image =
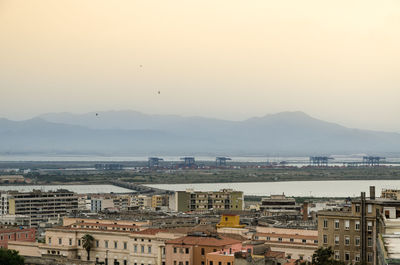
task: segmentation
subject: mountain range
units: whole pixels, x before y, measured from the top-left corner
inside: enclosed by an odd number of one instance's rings
[[[236,155],[268,155],[283,156],[287,155],[348,154],[362,153],[369,154],[392,154],[399,153],[400,147],[400,134],[396,133],[372,131],[348,128],[337,124],[316,119],[302,112],[285,112],[247,119],[242,121],[232,121],[200,117],[185,117],[173,115],[149,115],[134,111],[106,111],[95,113],[78,114],[64,113],[52,113],[41,115],[32,119],[23,121],[12,121],[4,118],[0,120],[0,153],[32,153],[105,154],[109,155],[118,154],[155,155],[213,154]]]

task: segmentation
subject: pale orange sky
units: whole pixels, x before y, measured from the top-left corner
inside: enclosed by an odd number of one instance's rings
[[[353,127],[394,131],[400,131],[400,108],[400,1],[351,1],[345,0],[327,1],[289,0],[279,1],[257,0],[204,0],[200,1],[180,0],[0,0],[0,117],[21,119],[47,112],[77,112],[130,109],[147,113],[193,115],[233,119],[240,119],[288,110],[301,110],[315,117]]]

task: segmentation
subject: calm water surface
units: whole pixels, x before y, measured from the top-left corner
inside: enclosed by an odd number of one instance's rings
[[[58,189],[66,189],[75,192],[79,194],[92,193],[131,193],[135,191],[124,188],[112,185],[26,185],[22,186],[12,185],[8,185],[6,186],[0,186],[0,191],[15,190],[23,192],[27,191],[31,191],[35,189],[45,191],[50,191],[50,190],[54,191]]]
[[[245,195],[255,195],[264,196],[274,194],[283,194],[290,196],[338,197],[351,197],[360,196],[360,192],[364,191],[369,195],[369,186],[376,186],[376,194],[379,196],[383,188],[400,188],[400,180],[378,180],[356,181],[351,180],[347,181],[304,181],[282,182],[258,182],[228,183],[174,184],[163,184],[149,185],[147,186],[177,191],[182,191],[188,189],[192,189],[200,191],[214,191],[226,188],[243,191]]]

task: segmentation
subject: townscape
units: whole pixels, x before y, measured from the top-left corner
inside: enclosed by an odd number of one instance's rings
[[[305,198],[286,196],[285,189],[266,196],[248,196],[241,190],[226,189],[202,191],[191,189],[177,191],[158,189],[138,183],[129,183],[118,178],[126,169],[122,165],[114,163],[96,163],[92,171],[107,173],[115,178],[110,180],[110,187],[116,186],[125,187],[124,192],[75,192],[64,189],[7,190],[8,184],[15,189],[31,187],[37,181],[32,178],[32,170],[3,169],[0,178],[4,186],[1,195],[0,222],[2,226],[0,238],[1,247],[18,251],[27,264],[54,264],[167,265],[207,265],[264,264],[272,265],[311,264],[318,250],[331,251],[332,260],[346,264],[394,264],[400,260],[400,250],[397,246],[400,242],[400,189],[382,189],[378,195],[374,186],[354,197],[350,195],[345,198],[325,198],[311,197]],[[154,163],[155,159],[150,157],[148,165],[142,167],[141,171],[155,172],[170,170]],[[181,164],[187,172],[203,170],[195,164]],[[329,171],[329,165],[311,164],[311,168]],[[217,164],[217,170],[223,171],[228,169],[230,164]],[[376,165],[359,165],[365,169],[384,166]],[[282,163],[275,163],[274,168],[282,167]],[[47,170],[36,169],[36,175]]]
[[[0,265],[400,265],[400,85],[400,1],[322,0],[0,0]]]

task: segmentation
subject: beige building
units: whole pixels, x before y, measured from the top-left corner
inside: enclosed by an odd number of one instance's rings
[[[343,261],[347,263],[365,262],[367,264],[376,264],[377,248],[376,240],[378,236],[377,219],[380,215],[395,216],[398,214],[400,207],[400,201],[393,200],[382,198],[375,198],[375,187],[370,187],[370,197],[366,199],[364,191],[361,195],[361,198],[352,201],[351,206],[342,208],[341,210],[319,211],[318,216],[319,246],[324,247],[332,246],[335,259]]]
[[[287,259],[305,260],[310,261],[312,260],[312,256],[318,247],[318,230],[294,229],[279,228],[269,227],[264,227],[258,226],[256,228],[256,232],[253,236],[253,240],[264,241],[266,246],[270,247],[271,251],[280,252],[284,252]]]
[[[168,195],[153,195],[151,198],[151,207],[154,209],[164,207],[168,207],[169,203],[168,202]]]
[[[45,243],[38,243],[29,247],[24,244],[12,243],[9,248],[20,251],[21,255],[37,257],[46,257],[51,256],[64,258],[68,260],[87,260],[87,253],[83,246],[82,237],[87,234],[93,235],[94,239],[93,247],[90,253],[90,259],[94,262],[104,262],[104,264],[137,265],[161,265],[165,264],[165,241],[183,236],[185,234],[159,229],[147,229],[141,230],[141,227],[135,224],[109,224],[113,221],[85,219],[80,220],[76,219],[76,223],[70,224],[73,219],[72,218],[65,220],[65,225],[61,227],[47,229],[45,233]]]
[[[45,192],[39,190],[35,190],[31,192],[8,192],[7,199],[8,197],[8,213],[12,215],[25,215],[31,217],[31,225],[34,227],[38,227],[40,223],[45,223],[51,220],[57,219],[78,210],[78,202],[76,194],[67,190],[61,190]]]
[[[144,195],[134,195],[136,196],[132,196],[131,199],[130,206],[132,207],[136,207],[140,209],[144,209],[149,208],[152,206],[152,197]]]
[[[220,210],[244,210],[244,197],[243,192],[239,191],[235,191],[230,189],[223,189],[219,191],[200,192],[192,190],[180,191],[176,191],[174,195],[170,196],[169,205],[170,209],[174,211],[181,212],[197,211]]]

